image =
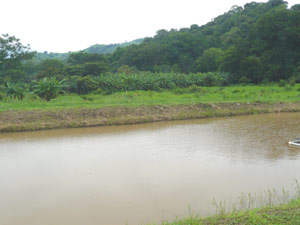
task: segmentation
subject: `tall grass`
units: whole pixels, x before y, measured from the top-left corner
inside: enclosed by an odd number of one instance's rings
[[[203,217],[198,213],[193,212],[189,208],[189,215],[186,217],[181,219],[177,217],[174,222],[164,221],[160,224],[165,225],[192,225],[225,224],[300,224],[300,186],[297,179],[289,190],[283,188],[280,190],[272,189],[268,189],[264,191],[255,193],[242,193],[235,201],[231,201],[228,203],[225,201],[219,201],[213,200],[213,205],[216,210],[214,215],[209,217]]]
[[[300,187],[299,182],[295,179],[295,183],[288,189],[283,188],[279,190],[275,189],[265,189],[267,190],[251,193],[252,192],[246,193],[241,193],[239,197],[235,200],[232,200],[228,202],[224,201],[216,201],[216,199],[213,199],[213,205],[215,208],[215,215],[223,215],[227,213],[236,213],[242,211],[265,207],[273,207],[279,205],[288,204],[292,200],[296,200],[300,198]]]

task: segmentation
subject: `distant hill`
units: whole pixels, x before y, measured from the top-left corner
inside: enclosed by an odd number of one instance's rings
[[[129,46],[133,44],[140,44],[143,42],[144,38],[140,38],[129,42],[127,42],[116,44],[111,44],[107,45],[99,44],[93,45],[87,48],[82,50],[83,51],[88,53],[105,54],[112,53],[119,47],[124,47]],[[73,53],[74,52],[62,53],[53,53],[51,52],[49,53],[45,51],[44,53],[39,52],[36,54],[34,59],[32,60],[36,63],[38,63],[46,59],[57,59],[61,61],[65,61],[67,58],[69,54]]]
[[[62,61],[66,60],[68,56],[71,52],[67,53],[49,53],[45,51],[45,52],[42,53],[38,52],[35,54],[34,61],[37,63],[46,59],[56,59]]]
[[[111,44],[107,45],[99,44],[93,45],[88,48],[84,49],[83,51],[88,53],[92,53],[103,54],[112,53],[119,47],[125,47],[134,44],[141,44],[143,42],[144,38],[139,38],[141,39],[137,39],[130,42],[128,42],[117,44]]]

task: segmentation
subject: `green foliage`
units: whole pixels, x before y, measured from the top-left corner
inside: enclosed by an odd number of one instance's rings
[[[16,71],[22,67],[22,61],[27,59],[31,59],[33,57],[34,53],[29,51],[30,50],[29,46],[25,46],[21,44],[20,40],[18,39],[14,36],[10,36],[7,34],[3,34],[0,38],[0,76],[4,77],[9,78],[9,74],[7,74],[7,71],[12,70]]]
[[[96,98],[96,96],[90,94],[88,95],[83,95],[79,96],[84,100],[89,101],[94,101]]]
[[[39,72],[37,76],[38,80],[39,79],[47,77],[51,77],[56,76],[61,73],[62,73],[63,67],[64,69],[64,64],[60,61],[56,59],[46,59],[40,63],[37,67],[39,68]]]
[[[136,91],[118,92],[108,95],[100,90],[101,94],[84,94],[85,98],[74,94],[58,96],[55,101],[48,102],[38,98],[34,98],[34,95],[29,97],[27,93],[22,101],[11,98],[5,98],[5,102],[0,100],[0,111],[13,110],[51,109],[82,108],[98,108],[112,106],[124,106],[159,105],[164,104],[168,105],[204,103],[211,102],[238,102],[246,104],[249,102],[257,102],[259,97],[260,102],[272,103],[281,102],[289,102],[289,105],[293,105],[296,107],[300,99],[299,95],[300,91],[300,84],[297,84],[293,87],[283,88],[274,83],[275,84],[263,85],[252,85],[216,87],[205,87],[193,86],[186,88],[176,88],[172,90],[156,91]],[[274,109],[275,111],[277,109],[276,105]],[[269,106],[273,104],[265,104]]]
[[[23,98],[25,94],[25,90],[20,83],[14,83],[9,81],[1,88],[2,90],[6,95],[6,96],[10,96],[17,99],[23,99]],[[4,96],[2,93],[2,98],[4,98]]]
[[[278,87],[285,87],[287,83],[285,80],[280,80],[278,85],[280,86]]]
[[[87,94],[91,92],[96,90],[98,88],[97,83],[91,76],[83,76],[85,77],[77,76],[73,76],[66,80],[66,81],[69,85],[68,87],[70,92],[74,92],[80,95],[81,94]]]
[[[13,82],[17,82],[21,81],[24,82],[26,78],[26,73],[21,69],[9,69],[5,71],[2,75],[4,80],[9,80]]]
[[[5,99],[6,96],[4,92],[0,91],[0,101]]]
[[[60,81],[57,80],[56,77],[52,77],[50,78],[43,78],[42,80],[36,81],[34,83],[33,89],[35,94],[44,99],[47,101],[49,101],[52,99],[56,98],[58,94],[62,92],[63,87],[65,87],[64,82],[64,80]]]
[[[67,75],[72,76],[85,76],[90,75],[94,76],[102,74],[107,72],[110,70],[110,66],[106,57],[102,55],[96,54],[91,54],[81,51],[82,52],[75,53],[71,53],[68,58],[68,62],[71,66],[66,67],[64,71]]]
[[[175,88],[184,88],[192,86],[219,86],[226,85],[227,79],[226,74],[220,73],[206,73],[188,74],[166,73],[151,73],[143,72],[145,73],[131,74],[106,74],[99,76],[93,78],[97,84],[96,86],[108,94],[124,91],[131,91],[140,90],[149,91],[171,90]]]
[[[118,68],[117,72],[119,73],[130,74],[134,74],[138,73],[138,71],[134,66],[122,65],[122,66]]]
[[[196,59],[195,64],[196,70],[200,72],[208,72],[217,71],[218,69],[223,52],[221,49],[215,48],[211,48],[206,50],[205,50],[202,56]]]
[[[83,74],[81,75],[92,75],[94,76],[102,74],[109,71],[109,67],[108,63],[104,62],[87,62],[82,65],[83,69]]]
[[[250,2],[243,7],[234,6],[227,12],[215,18],[210,22],[202,26],[194,25],[188,28],[165,30],[159,30],[154,37],[138,40],[136,44],[124,43],[111,54],[97,54],[103,46],[97,45],[83,51],[63,54],[49,53],[37,53],[38,60],[27,62],[23,61],[32,57],[28,47],[24,46],[13,36],[3,35],[0,39],[0,83],[9,79],[14,82],[23,81],[28,83],[34,78],[42,78],[55,76],[60,79],[66,78],[70,81],[74,80],[72,76],[91,76],[78,82],[87,83],[81,92],[79,87],[75,92],[86,93],[100,88],[107,93],[112,93],[120,91],[141,90],[155,90],[181,88],[188,87],[192,85],[201,86],[210,86],[243,83],[252,83],[256,84],[284,80],[289,80],[293,83],[297,83],[300,65],[299,59],[300,55],[300,8],[298,4],[288,9],[286,1],[281,0],[270,0],[265,3]],[[73,81],[70,90],[74,92],[73,90],[77,81]],[[92,80],[96,81],[96,87],[90,87]],[[109,49],[117,47],[118,45],[105,46]],[[156,74],[149,75],[145,72],[151,72]],[[199,75],[198,71],[205,74]],[[113,75],[113,71],[119,73]]]
[[[230,73],[229,83],[249,82],[257,84],[266,81],[279,81],[281,78],[286,80],[293,75],[295,68],[299,67],[300,48],[299,28],[300,26],[300,14],[297,5],[288,10],[286,2],[279,0],[270,0],[266,3],[249,3],[242,7],[234,6],[226,13],[217,17],[206,25],[200,27],[196,25],[192,25],[191,27],[178,30],[159,30],[154,38],[147,38],[139,45],[116,50],[112,55],[111,59],[114,65],[122,66],[123,65],[135,66],[139,70],[145,70],[155,72],[179,72],[183,73],[220,71]]]
[[[102,62],[100,61],[106,62],[107,60],[104,55],[96,54],[92,54],[81,51],[80,52],[72,53],[69,56],[67,60],[67,62],[71,65],[75,65],[82,64],[90,62]]]

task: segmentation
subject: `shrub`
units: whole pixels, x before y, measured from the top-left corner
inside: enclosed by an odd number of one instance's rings
[[[61,93],[64,86],[64,80],[60,81],[56,80],[56,77],[53,77],[49,78],[45,78],[39,81],[34,81],[34,87],[33,85],[34,92],[35,94],[44,99],[47,101],[49,101],[52,99],[56,98],[59,93]]]
[[[6,96],[4,92],[0,92],[0,100],[4,100]]]
[[[286,85],[286,81],[284,80],[280,80],[278,85],[280,86],[278,87],[284,87]]]
[[[3,89],[4,93],[8,96],[12,96],[14,98],[19,99],[23,99],[25,94],[25,90],[22,86],[22,84],[18,83],[14,83],[9,81],[7,82],[6,83],[2,89]]]

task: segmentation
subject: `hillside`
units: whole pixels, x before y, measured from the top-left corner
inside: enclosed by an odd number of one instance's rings
[[[188,28],[166,30],[159,30],[153,38],[146,38],[143,43],[126,47],[115,51],[112,56],[113,67],[117,68],[123,65],[133,66],[139,70],[157,72],[181,72],[185,73],[206,72],[216,71],[229,73],[231,78],[231,82],[244,82],[259,83],[263,81],[277,81],[281,79],[288,79],[293,76],[300,75],[300,65],[299,61],[300,55],[300,4],[288,8],[287,2],[280,0],[270,0],[266,3],[262,3],[254,2],[248,3],[243,6],[234,6],[227,12],[217,17],[210,22],[202,26],[192,25]]]

